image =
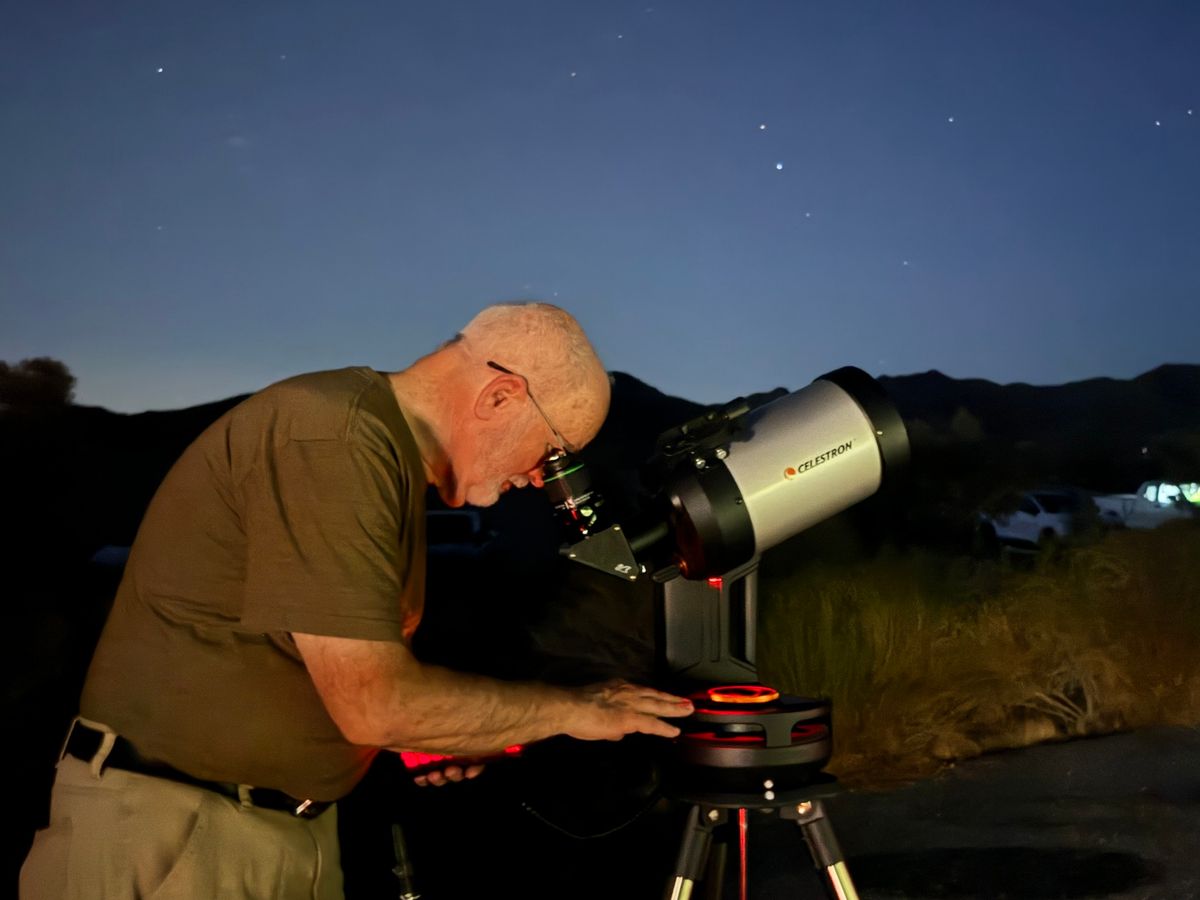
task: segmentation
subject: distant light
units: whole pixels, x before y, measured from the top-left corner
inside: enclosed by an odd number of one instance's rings
[[[1187,111],[1187,115],[1191,116],[1194,114],[1194,110],[1189,108]]]
[[[1156,127],[1161,127],[1161,121],[1156,119],[1154,123]]]
[[[906,267],[910,266],[910,262],[907,260],[903,260],[901,265]]]
[[[947,122],[950,123],[954,123],[955,121],[955,116],[951,116],[947,118]]]
[[[706,579],[709,586],[719,590],[723,587],[723,576],[716,576]]]
[[[777,162],[775,168],[780,171],[784,168],[784,164],[781,162]]]
[[[573,71],[569,74],[571,78],[575,78],[577,76],[577,72]]]
[[[767,129],[767,124],[763,123],[758,126],[760,131],[763,131]]]
[[[157,73],[160,74],[164,73],[164,67],[158,67],[156,70]]]

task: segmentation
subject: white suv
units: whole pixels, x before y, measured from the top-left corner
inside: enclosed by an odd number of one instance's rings
[[[1031,550],[1068,537],[1077,531],[1085,518],[1096,515],[1095,506],[1090,497],[1082,492],[1060,489],[1032,490],[1021,495],[1017,508],[1011,512],[992,515],[984,514],[980,515],[980,531],[984,540],[993,539],[1011,547]]]

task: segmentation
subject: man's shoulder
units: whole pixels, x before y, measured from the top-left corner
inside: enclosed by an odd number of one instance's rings
[[[394,427],[402,418],[385,376],[367,367],[350,367],[341,369],[313,372],[293,376],[266,387],[247,400],[240,411],[244,417],[262,419],[284,438],[291,440],[348,440],[361,431],[364,422],[385,424]]]

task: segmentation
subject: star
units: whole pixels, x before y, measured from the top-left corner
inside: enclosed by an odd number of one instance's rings
[[[164,73],[164,67],[157,67],[156,71],[159,75],[160,74]]]
[[[902,266],[906,267],[910,267],[910,263],[907,259],[902,261]]]
[[[947,118],[947,122],[950,123],[954,123],[955,121],[955,116],[951,116]]]
[[[1161,121],[1156,119],[1154,123],[1156,127],[1161,127]]]
[[[287,59],[287,55],[286,54],[282,54],[278,57],[281,61],[285,61]]]
[[[758,126],[759,131],[764,131],[767,129],[767,125],[764,123]]]
[[[577,77],[577,72],[573,71],[570,73],[570,77],[573,78]]]
[[[775,166],[776,170],[781,170],[785,167],[784,166],[782,162],[777,162]]]
[[[805,218],[811,218],[812,214],[811,212],[805,212]]]
[[[1191,110],[1190,107],[1187,111],[1187,115],[1192,116],[1194,112],[1192,108]]]

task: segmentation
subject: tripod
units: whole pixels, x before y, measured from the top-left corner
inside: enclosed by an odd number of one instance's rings
[[[667,900],[690,900],[695,885],[701,881],[708,866],[714,829],[727,821],[730,810],[737,810],[741,833],[744,838],[748,809],[777,813],[780,818],[793,821],[799,826],[816,867],[824,871],[832,896],[838,900],[858,900],[858,895],[852,882],[831,824],[821,801],[837,791],[835,779],[822,773],[805,786],[777,793],[772,790],[772,782],[766,779],[762,795],[701,792],[675,798],[690,804],[673,879],[666,894]],[[746,897],[745,845],[743,840],[741,890],[742,900]],[[715,890],[719,891],[722,866],[718,865]]]

